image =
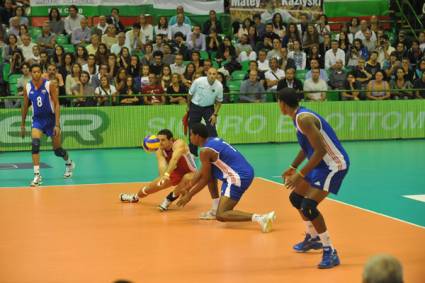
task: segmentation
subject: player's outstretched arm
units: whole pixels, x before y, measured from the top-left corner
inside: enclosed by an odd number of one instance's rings
[[[191,198],[203,189],[209,182],[211,178],[211,164],[212,156],[213,152],[209,149],[205,149],[200,152],[201,167],[197,174],[200,173],[200,177],[199,179],[190,190],[190,191],[183,196],[181,198],[178,202],[177,205],[179,206],[183,206],[187,204],[191,199]]]
[[[161,150],[158,150],[154,153],[156,153],[156,155],[158,163],[158,168],[159,176],[163,176],[164,173],[167,168],[167,162],[163,155]]]
[[[23,93],[23,106],[21,110],[21,137],[24,138],[25,136],[25,122],[29,106],[29,101],[26,89],[26,86],[24,86]]]

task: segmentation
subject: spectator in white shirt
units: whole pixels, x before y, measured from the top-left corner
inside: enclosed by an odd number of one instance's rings
[[[269,60],[270,64],[270,70],[265,73],[265,77],[267,86],[267,91],[276,91],[278,82],[285,77],[285,73],[282,69],[278,68],[278,59],[276,58],[272,58]]]
[[[141,27],[139,23],[134,23],[131,30],[127,31],[125,34],[126,39],[125,40],[125,45],[130,47],[131,50],[135,50],[139,51],[142,50],[143,46],[142,39]]]
[[[153,41],[153,26],[147,22],[145,15],[140,15],[139,18],[139,23],[141,27],[142,41],[143,44],[145,44],[150,41]]]
[[[391,53],[395,51],[395,48],[390,45],[389,39],[387,35],[383,35],[381,38],[381,42],[379,43],[379,47],[377,48],[378,56],[378,61],[381,67],[382,65],[383,67],[385,60],[389,61],[390,55]]]
[[[187,42],[187,46],[189,50],[204,51],[206,50],[206,37],[205,35],[201,33],[201,28],[198,24],[193,26],[193,31],[188,34],[186,42]]]
[[[106,21],[106,16],[102,15],[98,18],[99,21],[97,25],[93,29],[92,33],[98,34],[99,38],[100,37],[106,33],[108,26],[107,22]]]
[[[174,74],[175,73],[180,74],[178,75],[183,75],[186,69],[186,67],[183,63],[183,55],[179,53],[175,55],[175,63],[170,65],[171,72]]]
[[[168,36],[169,29],[169,25],[166,17],[164,16],[160,16],[158,23],[159,24],[154,27],[154,31],[156,35],[163,35],[164,37]]]
[[[72,33],[71,39],[71,43],[75,45],[82,44],[88,44],[90,41],[91,31],[88,27],[87,19],[83,18],[80,22],[80,27],[73,30]]]
[[[64,22],[65,30],[68,35],[71,35],[73,31],[74,30],[81,27],[80,26],[81,21],[84,17],[84,16],[79,14],[78,12],[78,8],[74,5],[71,5],[69,8],[69,16],[65,18]]]
[[[169,34],[168,37],[171,41],[174,37],[174,36],[177,32],[181,32],[184,36],[186,39],[187,37],[187,36],[191,31],[191,26],[185,23],[184,22],[184,15],[183,13],[179,13],[177,16],[177,23],[171,26],[169,30]]]
[[[240,39],[240,42],[235,46],[236,54],[237,55],[240,62],[242,62],[248,60],[256,60],[257,56],[257,55],[248,42],[248,38],[247,35],[243,34]]]
[[[345,66],[345,53],[341,48],[340,50],[338,41],[334,40],[332,40],[331,45],[331,49],[325,52],[325,69],[334,68],[335,64],[337,59],[341,59],[343,63],[343,66]]]
[[[365,36],[365,32],[370,29],[368,27],[368,22],[365,20],[361,20],[360,25],[360,29],[355,35],[355,39],[361,39],[362,41],[366,38]],[[375,32],[371,31],[372,34],[371,39],[371,40],[376,42],[377,38]]]
[[[270,68],[269,64],[269,60],[267,58],[267,54],[265,50],[263,49],[261,49],[258,53],[258,61],[257,59],[258,66],[258,70],[265,72],[269,70]]]
[[[19,46],[19,47],[22,51],[23,56],[25,61],[29,60],[34,57],[33,50],[33,48],[35,45],[31,40],[30,36],[26,34],[24,34],[21,39],[22,41],[22,45]]]
[[[121,50],[123,47],[127,47],[131,53],[131,48],[125,44],[126,40],[126,37],[124,32],[120,32],[117,36],[118,42],[116,43],[111,46],[111,52],[118,56],[119,55]]]
[[[316,69],[312,69],[312,75],[311,79],[307,79],[304,83],[304,91],[306,91],[305,95],[304,96],[306,100],[319,101],[325,101],[326,99],[326,92],[328,88],[326,83],[324,80],[320,79],[320,71],[317,67]],[[308,92],[310,91],[315,91],[313,92]]]

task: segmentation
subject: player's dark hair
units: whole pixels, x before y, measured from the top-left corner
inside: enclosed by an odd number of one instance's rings
[[[299,96],[294,88],[285,88],[279,91],[278,92],[278,97],[279,101],[283,102],[289,106],[289,107],[294,108],[298,107],[299,103]]]
[[[158,135],[164,135],[168,138],[166,139],[169,139],[173,138],[173,133],[168,129],[164,129],[160,130],[157,134]]]
[[[32,64],[30,67],[30,71],[34,70],[32,69],[37,67],[41,69],[42,69],[41,66],[42,65],[36,64]]]
[[[204,124],[200,123],[197,123],[191,126],[191,130],[194,135],[198,135],[203,138],[208,138],[208,130],[206,126]]]

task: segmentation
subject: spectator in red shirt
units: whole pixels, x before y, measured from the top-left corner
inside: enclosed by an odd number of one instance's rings
[[[162,87],[157,78],[155,74],[151,72],[150,74],[149,72],[149,84],[142,87],[141,92],[143,94],[158,94],[153,96],[152,95],[146,96],[144,98],[144,104],[149,105],[160,105],[165,103],[164,89]]]

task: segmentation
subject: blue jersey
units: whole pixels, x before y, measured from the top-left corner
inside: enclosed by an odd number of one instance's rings
[[[43,80],[41,86],[37,90],[32,81],[28,82],[26,88],[28,98],[31,102],[33,109],[33,120],[42,120],[54,118],[54,111],[53,102],[51,98],[49,89],[50,85],[50,82],[46,80]]]
[[[297,135],[298,141],[301,147],[306,155],[308,159],[310,159],[314,151],[307,137],[303,134],[298,125],[297,120],[299,116],[306,113],[315,117],[319,120],[320,124],[320,134],[322,135],[323,139],[326,149],[326,154],[317,166],[316,169],[324,169],[334,171],[340,171],[348,169],[349,165],[349,158],[345,150],[342,146],[334,131],[327,121],[322,117],[316,113],[306,108],[301,107],[297,110],[295,119],[294,124],[297,129]]]
[[[204,147],[212,150],[218,154],[218,159],[212,163],[212,172],[214,178],[219,179],[228,183],[234,184],[237,186],[241,186],[241,180],[252,180],[254,175],[254,170],[253,168],[244,157],[244,156],[229,144],[219,138],[209,138],[204,145]]]

